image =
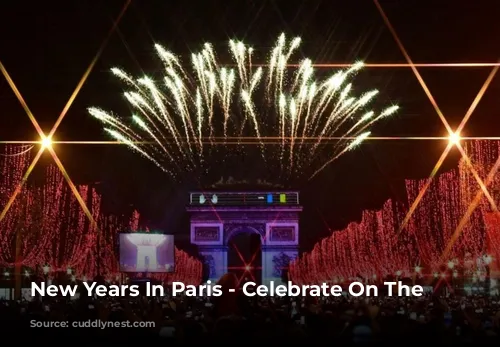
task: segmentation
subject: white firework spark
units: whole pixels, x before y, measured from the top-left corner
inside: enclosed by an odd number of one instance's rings
[[[270,53],[269,60],[265,67],[253,65],[253,49],[241,42],[230,41],[229,49],[234,62],[231,66],[219,64],[213,47],[208,42],[199,53],[192,55],[192,70],[184,69],[179,58],[159,45],[154,45],[158,55],[163,64],[164,72],[163,80],[154,80],[148,77],[134,78],[120,69],[114,67],[111,72],[126,83],[130,89],[123,94],[136,112],[130,125],[120,118],[98,108],[89,108],[90,114],[104,123],[109,134],[153,162],[163,170],[173,175],[189,170],[198,170],[210,161],[209,157],[220,144],[242,148],[250,143],[259,145],[265,162],[278,162],[282,173],[292,176],[302,174],[304,168],[309,168],[314,176],[343,154],[357,146],[370,135],[368,128],[377,121],[395,113],[399,107],[391,106],[379,113],[366,109],[379,91],[371,90],[356,97],[352,95],[351,77],[364,66],[358,62],[348,69],[338,71],[324,79],[315,79],[311,60],[305,59],[292,71],[288,68],[289,60],[300,44],[300,37],[288,41],[283,33]]]

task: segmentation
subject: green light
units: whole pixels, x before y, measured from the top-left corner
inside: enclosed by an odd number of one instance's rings
[[[280,194],[280,203],[286,203],[286,194]]]

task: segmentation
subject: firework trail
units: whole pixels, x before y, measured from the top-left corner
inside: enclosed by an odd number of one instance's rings
[[[258,146],[266,163],[279,163],[281,173],[289,176],[304,175],[304,168],[311,170],[313,177],[341,155],[354,148],[369,136],[368,128],[377,121],[394,113],[399,108],[393,105],[379,113],[366,109],[379,91],[373,90],[356,97],[352,95],[351,77],[364,66],[358,62],[348,69],[339,71],[321,80],[315,79],[311,60],[306,59],[292,72],[287,66],[290,59],[300,44],[300,37],[288,41],[283,33],[270,53],[266,68],[255,66],[252,61],[254,50],[241,42],[230,41],[229,49],[234,62],[231,66],[220,64],[211,45],[207,43],[199,53],[192,55],[192,69],[186,70],[176,56],[159,45],[154,46],[163,65],[164,73],[162,80],[145,77],[137,79],[114,67],[111,72],[128,85],[129,89],[124,95],[135,111],[131,124],[99,108],[89,108],[90,114],[104,123],[109,134],[153,162],[162,169],[174,176],[182,172],[200,170],[221,144],[241,149],[250,143]]]

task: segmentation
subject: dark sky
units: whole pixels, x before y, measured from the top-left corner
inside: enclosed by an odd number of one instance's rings
[[[56,140],[108,140],[100,124],[89,116],[86,110],[90,105],[127,113],[121,86],[108,72],[111,67],[120,66],[135,74],[154,71],[157,66],[152,47],[157,42],[185,57],[207,41],[224,50],[230,38],[241,39],[251,44],[258,51],[267,51],[281,32],[304,39],[299,54],[312,58],[315,63],[350,63],[359,59],[372,63],[406,63],[403,56],[372,1],[366,0],[342,1],[331,0],[235,1],[135,1],[129,7],[116,32],[112,35],[89,77],[56,134]],[[125,1],[75,1],[11,1],[0,4],[0,59],[11,75],[44,130],[49,130],[108,33]],[[329,232],[326,227],[339,228],[358,218],[363,209],[379,207],[389,197],[404,200],[403,179],[424,177],[429,174],[446,143],[436,141],[379,141],[366,144],[336,162],[313,181],[299,184],[305,208],[301,236],[305,249]],[[468,1],[395,0],[380,2],[413,60],[426,63],[467,62],[496,62],[500,57],[500,26],[496,25],[500,16],[500,3],[495,0]],[[132,205],[140,210],[149,224],[187,236],[184,213],[188,190],[208,185],[208,181],[197,184],[173,184],[168,177],[148,162],[122,147],[103,146],[59,145],[57,151],[72,177],[79,183],[100,182],[104,196],[111,210],[118,212]],[[381,92],[379,98],[384,104],[397,103],[402,108],[397,115],[373,128],[374,136],[445,136],[446,132],[411,70],[402,69],[365,69],[358,82],[367,89],[378,88]],[[456,127],[492,68],[427,68],[420,71],[450,124]],[[0,140],[37,140],[36,133],[5,80],[0,77]],[[498,77],[491,85],[463,134],[469,136],[498,136],[498,100],[500,81]],[[231,172],[214,172],[211,177],[257,175],[250,164]],[[456,164],[456,152],[444,166],[449,169]],[[44,162],[50,163],[50,157],[44,157]]]

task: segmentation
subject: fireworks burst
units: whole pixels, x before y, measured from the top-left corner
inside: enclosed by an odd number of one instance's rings
[[[281,173],[289,176],[303,176],[305,167],[314,176],[343,154],[357,146],[370,135],[368,128],[377,121],[394,113],[399,108],[393,105],[379,113],[366,109],[379,91],[373,90],[356,97],[352,95],[351,77],[364,66],[357,62],[351,68],[339,71],[321,80],[315,79],[311,60],[305,59],[292,71],[288,68],[289,60],[300,45],[300,37],[288,41],[283,33],[272,50],[266,68],[253,64],[253,49],[241,42],[230,41],[229,48],[234,62],[231,66],[219,64],[213,46],[207,42],[201,52],[192,55],[192,70],[186,70],[176,56],[159,45],[154,46],[164,68],[163,81],[146,77],[135,79],[120,69],[114,67],[111,71],[131,88],[124,95],[137,114],[133,115],[131,124],[99,108],[89,108],[90,114],[104,123],[109,134],[153,162],[163,170],[175,176],[180,172],[205,169],[211,155],[224,145],[233,152],[245,153],[247,145],[257,145],[267,165],[280,165]]]

